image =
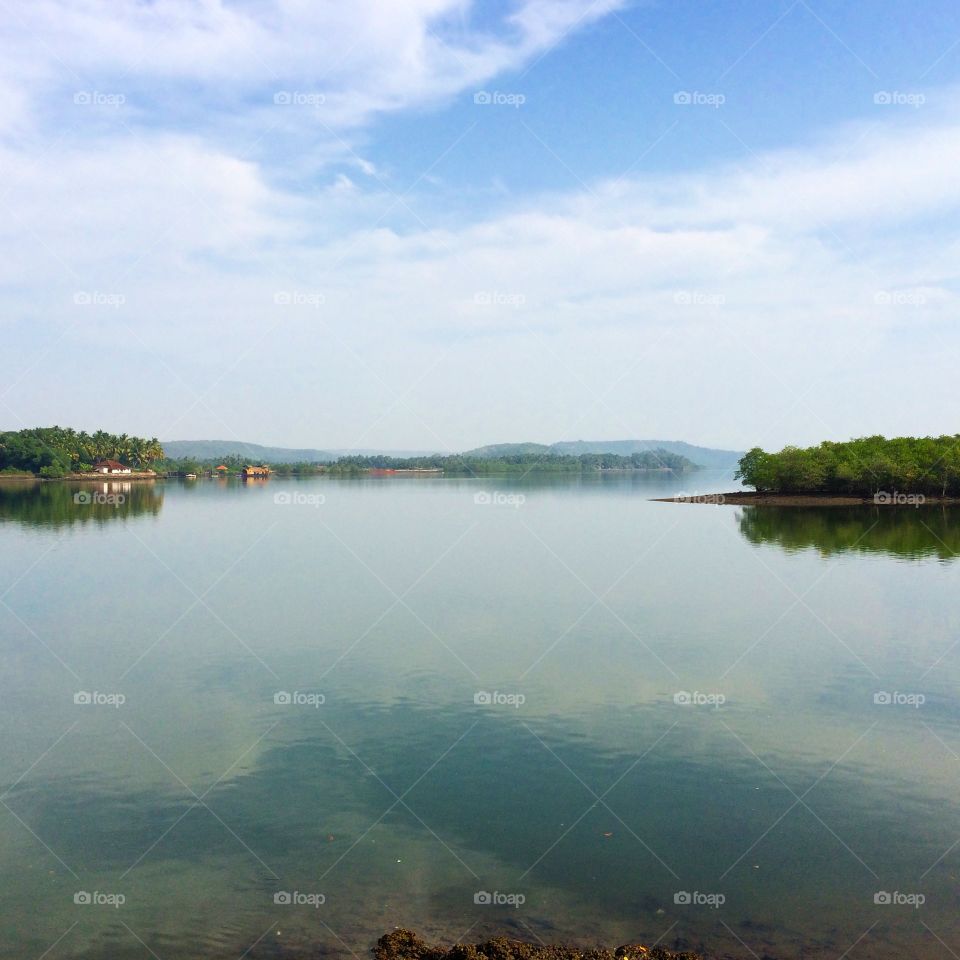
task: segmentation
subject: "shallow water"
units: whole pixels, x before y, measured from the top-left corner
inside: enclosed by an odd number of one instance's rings
[[[651,497],[731,488],[730,478],[705,473],[674,479],[619,474],[596,479],[393,479],[0,486],[0,724],[0,907],[7,932],[0,956],[73,958],[285,956],[308,948],[363,956],[377,935],[399,923],[447,941],[501,932],[531,938],[678,944],[745,957],[938,957],[958,948],[960,641],[957,604],[960,511],[876,508],[803,510],[653,503]]]

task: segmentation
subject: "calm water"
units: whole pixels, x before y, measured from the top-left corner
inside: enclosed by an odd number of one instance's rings
[[[960,617],[958,613],[960,514],[931,509],[800,511],[654,503],[648,498],[683,490],[729,489],[731,480],[701,475],[674,481],[617,476],[596,480],[272,480],[263,484],[0,487],[0,724],[0,874],[5,958],[222,958],[284,956],[306,948],[362,957],[376,936],[398,923],[450,941],[502,932],[531,938],[678,943],[741,957],[944,957],[959,949]],[[474,903],[482,890],[503,903]]]

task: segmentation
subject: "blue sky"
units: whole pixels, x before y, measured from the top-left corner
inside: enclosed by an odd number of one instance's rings
[[[871,433],[956,433],[957,277],[960,9],[948,2],[638,2],[565,0],[359,2],[351,5],[272,2],[45,0],[18,10],[0,40],[1,297],[0,426],[15,428],[55,422],[177,439],[221,437],[300,446],[458,449],[493,441],[655,436],[721,446],[780,445]]]

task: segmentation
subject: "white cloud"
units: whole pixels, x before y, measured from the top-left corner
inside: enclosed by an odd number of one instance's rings
[[[492,31],[463,27],[474,6],[466,0],[360,0],[347,4],[283,0],[231,5],[214,0],[83,0],[41,0],[19,7],[0,42],[6,81],[32,100],[37,124],[52,121],[70,126],[74,92],[122,95],[127,123],[178,130],[185,125],[221,137],[237,132],[306,131],[313,137],[362,125],[378,113],[438,103],[548,51],[571,33],[623,4],[626,0],[519,0],[516,10]]]
[[[518,201],[497,195],[498,211],[468,222],[453,220],[428,191],[397,201],[370,162],[347,152],[359,178],[332,172],[319,188],[278,182],[265,158],[236,150],[228,134],[230,123],[254,128],[265,116],[293,131],[317,105],[261,104],[265,89],[323,93],[336,137],[311,145],[310,165],[352,149],[351,130],[377,112],[441,99],[526,61],[613,4],[528,2],[493,36],[455,27],[470,6],[445,0],[404,4],[230,6],[214,3],[39,3],[23,9],[2,83],[19,78],[4,119],[23,136],[2,146],[4,218],[0,218],[0,278],[5,283],[3,380],[9,384],[42,358],[43,378],[26,377],[5,401],[30,419],[98,426],[103,399],[83,389],[93,371],[107,368],[130,401],[128,432],[234,436],[303,445],[457,446],[485,440],[657,434],[732,445],[882,430],[948,430],[958,282],[953,224],[960,195],[951,160],[960,151],[960,129],[946,111],[843,129],[819,143],[675,176],[641,176]],[[49,90],[123,91],[124,70],[133,114],[118,130],[112,104],[73,104],[39,115]],[[183,106],[190,130],[179,129],[175,107],[187,86],[197,89],[197,104]],[[77,291],[120,295],[122,304],[74,303]],[[890,408],[889,385],[907,377],[914,388]],[[25,41],[38,30],[63,63]],[[65,123],[63,143],[44,130],[54,119]]]

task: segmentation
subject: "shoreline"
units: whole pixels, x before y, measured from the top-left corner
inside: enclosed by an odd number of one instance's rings
[[[651,498],[651,502],[708,504],[717,505],[794,507],[845,506],[911,507],[915,509],[921,506],[937,505],[950,506],[960,505],[960,497],[943,497],[901,493],[883,494],[887,499],[849,495],[825,494],[785,494],[759,493],[751,491],[735,491],[730,493],[700,494],[673,497]]]

